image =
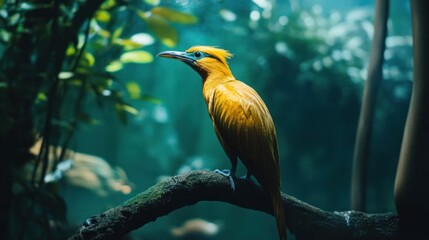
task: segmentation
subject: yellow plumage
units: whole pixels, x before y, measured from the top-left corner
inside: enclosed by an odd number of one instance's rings
[[[162,57],[176,58],[183,61],[189,65],[203,77],[203,95],[207,104],[208,112],[213,123],[216,134],[231,162],[232,166],[230,174],[234,178],[237,162],[239,158],[248,170],[248,178],[252,174],[270,195],[273,203],[273,208],[277,223],[280,239],[286,239],[284,211],[280,193],[280,181],[279,162],[276,131],[272,118],[267,107],[256,91],[242,82],[235,79],[230,70],[226,60],[232,56],[227,50],[205,46],[195,46],[184,52],[163,52],[158,55]]]

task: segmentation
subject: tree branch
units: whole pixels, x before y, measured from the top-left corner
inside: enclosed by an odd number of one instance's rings
[[[272,215],[272,209],[271,202],[263,190],[257,185],[241,179],[236,179],[236,191],[232,193],[228,179],[218,174],[208,171],[195,171],[172,177],[158,183],[144,192],[139,194],[121,205],[86,220],[71,239],[117,239],[133,230],[141,227],[148,223],[177,209],[203,201],[222,201],[241,207],[265,212]],[[398,217],[392,213],[378,214],[367,214],[355,211],[337,212],[326,212],[285,194],[282,195],[285,206],[287,228],[301,240],[316,239],[328,239],[332,240],[339,239],[364,239],[368,240],[375,239],[399,239],[398,230]]]

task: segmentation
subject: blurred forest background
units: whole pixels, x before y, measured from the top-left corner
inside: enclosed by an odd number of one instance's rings
[[[12,173],[11,236],[15,239],[62,239],[73,234],[77,226],[91,216],[117,205],[153,185],[163,178],[196,169],[230,168],[230,164],[216,137],[201,94],[201,78],[193,70],[179,62],[155,58],[156,54],[165,50],[185,50],[194,45],[212,45],[226,49],[236,55],[228,62],[235,77],[256,89],[271,111],[278,132],[283,191],[324,210],[339,211],[350,209],[350,183],[354,144],[362,92],[367,70],[373,29],[374,1],[366,0],[335,1],[321,0],[257,0],[247,1],[211,0],[105,0],[93,15],[86,16],[77,9],[89,4],[85,1],[34,1],[0,0],[0,68],[0,112],[6,116],[18,116],[13,120],[2,116],[0,120],[3,146],[17,146],[21,150],[31,148],[32,155],[23,154],[11,163]],[[394,212],[393,187],[402,136],[412,85],[412,48],[410,8],[408,0],[391,0],[383,75],[375,113],[373,138],[368,169],[367,212]],[[129,239],[190,239],[189,232],[202,232],[198,239],[278,239],[273,216],[217,202],[207,202],[180,209],[130,234]],[[9,126],[20,126],[11,136]],[[242,167],[238,169],[239,175],[246,173]],[[80,21],[76,14],[82,14]]]

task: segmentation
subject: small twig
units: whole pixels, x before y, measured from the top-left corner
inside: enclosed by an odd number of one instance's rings
[[[226,202],[241,207],[265,212],[272,215],[272,206],[268,196],[259,186],[241,179],[235,179],[236,191],[232,193],[228,179],[218,174],[208,171],[195,171],[172,177],[158,183],[144,192],[139,194],[121,205],[98,215],[91,217],[84,222],[77,233],[69,239],[118,239],[131,231],[141,227],[148,223],[177,209],[204,201],[217,201]],[[282,194],[287,219],[286,224],[289,230],[301,240],[316,239],[320,240],[327,239],[333,240],[338,239],[364,239],[369,240],[382,239],[386,240],[399,239],[398,217],[392,213],[378,214],[368,214],[354,211],[338,212],[327,212],[312,206],[290,196]]]

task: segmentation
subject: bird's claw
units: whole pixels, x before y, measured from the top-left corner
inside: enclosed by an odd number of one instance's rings
[[[233,178],[230,174],[229,176],[230,185],[233,193],[234,191],[235,193],[235,183]]]
[[[249,183],[254,184],[255,184],[255,183],[250,176],[246,175],[241,177],[239,177]]]
[[[227,169],[222,170],[216,169],[215,168],[214,172],[217,173],[221,175],[229,178],[231,188],[234,193],[235,191],[235,184],[232,174],[231,176],[231,171]]]
[[[229,177],[230,175],[230,170],[228,169],[221,170],[217,169],[215,169],[214,172],[222,175],[226,177]]]

